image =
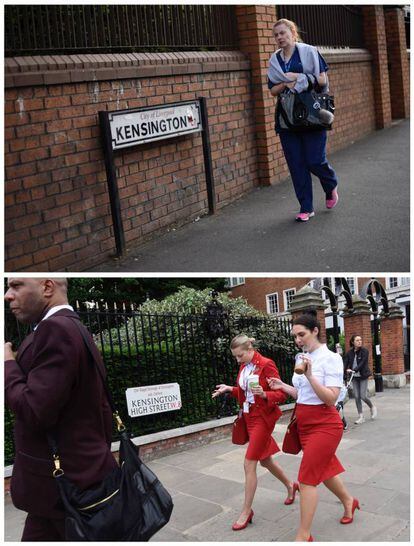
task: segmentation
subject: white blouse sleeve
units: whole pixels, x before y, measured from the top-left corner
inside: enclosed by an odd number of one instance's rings
[[[325,372],[325,386],[330,387],[343,387],[343,364],[342,359],[340,355],[332,352],[332,355],[326,363]]]

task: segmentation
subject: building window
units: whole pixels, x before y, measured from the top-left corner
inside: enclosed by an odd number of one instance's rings
[[[355,294],[356,293],[357,279],[352,277],[353,278],[347,277],[346,280],[348,283],[350,290],[351,294]]]
[[[278,295],[277,293],[272,293],[274,294],[270,294],[266,295],[266,299],[267,313],[272,315],[277,313],[279,312]]]
[[[235,277],[231,278],[228,278],[226,282],[226,283],[229,288],[233,288],[240,285],[245,284],[245,278],[243,277]]]
[[[292,302],[293,296],[295,295],[296,291],[295,287],[294,289],[290,289],[284,290],[284,307],[285,311],[288,311],[290,309]]]
[[[396,277],[389,277],[388,281],[389,283],[389,289],[398,287],[398,278]]]

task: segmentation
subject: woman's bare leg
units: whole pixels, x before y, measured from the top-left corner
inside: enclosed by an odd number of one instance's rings
[[[258,461],[246,459],[244,460],[245,482],[245,498],[241,514],[237,520],[237,524],[243,524],[246,520],[250,514],[257,485],[257,477],[256,470]]]
[[[312,523],[318,502],[318,496],[317,487],[300,483],[300,525],[296,536],[295,541],[307,541],[311,533],[311,529]]]
[[[260,460],[260,464],[268,470],[274,476],[280,481],[284,484],[287,489],[289,498],[293,498],[293,482],[288,479],[281,466],[277,462],[273,460],[271,456],[261,461]]]
[[[353,497],[349,493],[340,477],[337,475],[323,482],[326,487],[341,501],[344,507],[345,511],[344,515],[347,517],[352,517],[352,511]]]

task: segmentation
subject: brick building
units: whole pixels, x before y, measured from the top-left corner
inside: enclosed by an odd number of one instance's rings
[[[268,5],[231,6],[237,37],[237,49],[222,51],[176,51],[172,53],[130,53],[19,55],[5,58],[5,185],[6,271],[82,271],[97,265],[114,253],[115,246],[108,187],[97,112],[158,105],[206,97],[209,117],[213,174],[218,209],[257,186],[276,184],[288,175],[279,140],[273,130],[274,101],[267,89],[266,76],[268,59],[274,50],[272,27],[282,6]],[[338,150],[378,129],[389,126],[393,119],[408,117],[409,97],[409,69],[402,8],[373,5],[361,7],[364,47],[320,48],[330,66],[330,81],[337,108],[336,124],[329,138],[329,151]],[[208,212],[201,136],[195,134],[138,146],[117,153],[115,158],[122,218],[127,246],[141,243],[172,225],[186,222]]]

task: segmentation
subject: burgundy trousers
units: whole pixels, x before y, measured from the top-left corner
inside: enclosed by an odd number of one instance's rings
[[[29,514],[27,515],[21,541],[65,541],[65,519],[51,519]]]

